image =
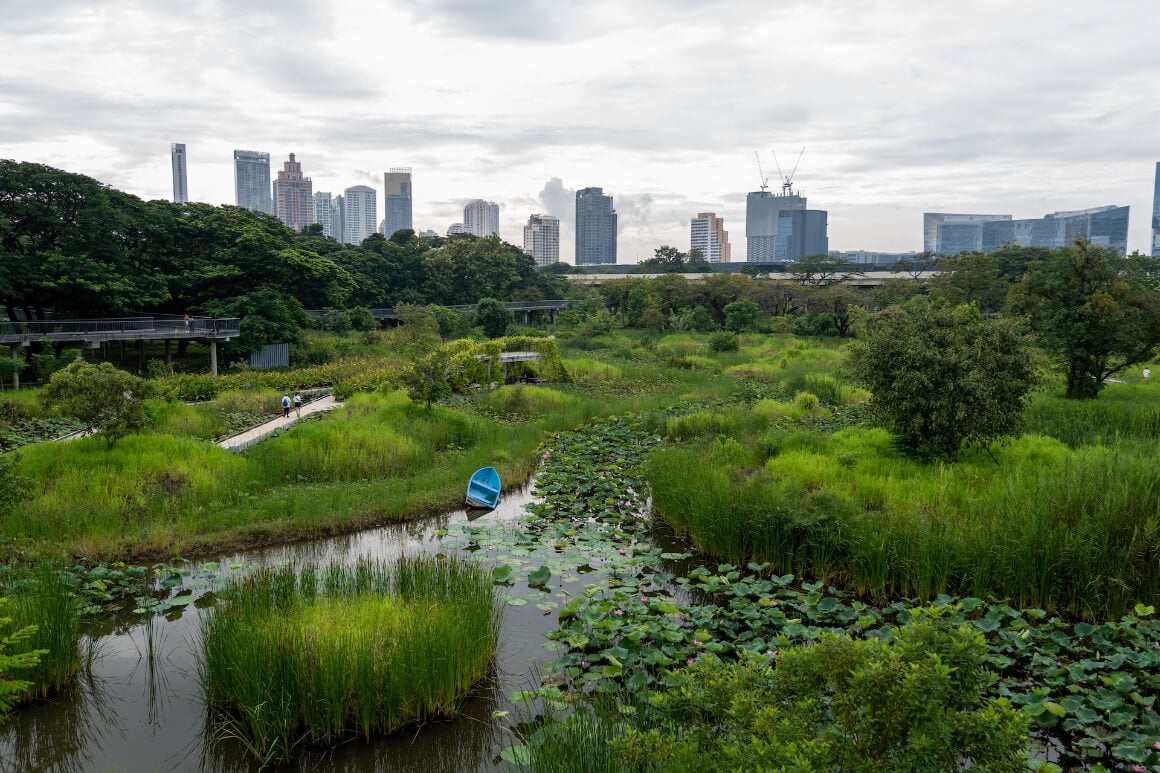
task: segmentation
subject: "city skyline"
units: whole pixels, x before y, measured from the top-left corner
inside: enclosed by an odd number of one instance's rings
[[[243,147],[306,159],[315,188],[337,192],[360,183],[382,192],[383,171],[403,163],[416,169],[413,226],[442,232],[475,196],[500,204],[500,232],[512,240],[531,212],[549,213],[561,219],[562,260],[572,261],[574,191],[593,183],[617,194],[619,261],[647,259],[658,244],[687,245],[689,217],[715,211],[740,246],[746,196],[762,183],[752,152],[759,151],[766,178],[778,182],[772,148],[786,167],[806,145],[795,186],[829,213],[829,243],[833,249],[911,250],[920,247],[923,212],[1005,212],[1021,219],[1113,202],[1133,209],[1127,250],[1150,251],[1155,166],[1160,154],[1155,132],[1160,106],[1145,96],[1160,88],[1160,55],[1150,38],[1158,14],[1152,2],[1125,0],[1110,10],[1077,0],[943,4],[722,0],[708,17],[688,2],[581,0],[545,17],[512,0],[481,6],[437,0],[372,3],[357,0],[329,9],[301,1],[177,7],[112,0],[97,7],[62,0],[8,8],[0,35],[0,157],[46,164],[84,174],[144,198],[170,199],[173,177],[161,153],[176,139],[189,148],[189,199],[214,204],[233,203],[231,151]],[[368,75],[351,52],[378,50],[382,29],[392,29],[393,55],[415,66]],[[489,72],[486,81],[468,83],[460,76],[466,61]],[[291,55],[312,66],[290,70],[283,65]],[[34,74],[18,64],[37,60]]]

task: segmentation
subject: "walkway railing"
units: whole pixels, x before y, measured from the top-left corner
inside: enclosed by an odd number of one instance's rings
[[[39,340],[62,341],[88,341],[181,338],[185,337],[223,340],[240,335],[240,320],[236,318],[191,317],[187,322],[183,317],[170,316],[162,317],[142,316],[137,317],[78,320],[54,320],[0,322],[0,344],[19,344]]]

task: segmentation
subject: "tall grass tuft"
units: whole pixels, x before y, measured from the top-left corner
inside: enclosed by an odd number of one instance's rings
[[[1020,606],[1065,610],[1090,619],[1117,619],[1138,603],[1150,604],[1160,592],[1160,463],[1151,445],[1137,441],[1070,449],[1055,440],[1029,435],[993,450],[969,455],[954,465],[924,465],[901,456],[883,430],[844,430],[827,437],[780,430],[763,436],[756,449],[770,458],[757,473],[740,465],[706,464],[703,452],[682,448],[656,452],[647,464],[654,509],[701,547],[734,563],[770,560],[779,571],[792,571],[841,582],[881,600],[898,595],[931,598],[940,594],[1008,597]]]
[[[1130,438],[1160,442],[1160,388],[1148,383],[1138,384],[1110,384],[1102,390],[1098,399],[1088,400],[1069,400],[1043,392],[1036,393],[1029,399],[1023,417],[1024,431],[1054,437],[1073,447],[1109,441],[1119,438]]]
[[[29,625],[37,626],[35,634],[9,653],[37,650],[46,650],[35,667],[20,672],[19,677],[33,683],[26,696],[27,700],[43,699],[65,687],[74,677],[82,665],[80,648],[81,634],[79,608],[71,587],[62,574],[48,564],[33,568],[30,574],[18,580],[12,577],[6,578],[8,601],[4,611],[13,621],[13,631]]]
[[[199,672],[209,707],[218,717],[222,734],[237,737],[263,763],[287,761],[300,743],[332,746],[349,737],[388,734],[412,723],[453,715],[466,694],[487,676],[496,651],[501,613],[488,572],[476,565],[439,557],[421,557],[388,563],[364,559],[352,567],[340,566],[265,569],[252,576],[231,580],[225,590],[225,601],[202,619]]]

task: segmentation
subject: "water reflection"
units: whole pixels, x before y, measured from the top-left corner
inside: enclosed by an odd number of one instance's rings
[[[102,621],[91,634],[100,649],[91,674],[50,701],[18,712],[0,730],[0,767],[4,770],[88,771],[93,770],[250,771],[256,768],[240,742],[225,740],[214,742],[197,677],[195,658],[201,605],[189,605],[180,616],[154,617],[148,624],[123,618]],[[459,771],[503,769],[497,761],[499,750],[511,742],[504,729],[490,719],[493,711],[507,709],[506,695],[527,683],[537,663],[544,658],[544,633],[553,627],[554,618],[531,606],[507,607],[494,680],[465,703],[461,719],[433,722],[386,739],[353,740],[330,752],[308,751],[298,756],[291,770]],[[239,563],[249,567],[283,562],[348,563],[363,557],[386,559],[436,550],[449,551],[440,536],[466,522],[469,514],[461,512],[346,535],[225,556],[219,562],[224,568]],[[523,515],[523,505],[533,500],[530,487],[507,495],[496,510],[483,515],[471,513],[474,523],[501,523]],[[506,590],[515,596],[532,590],[519,583]]]
[[[288,770],[387,771],[414,772],[510,770],[498,753],[514,740],[504,723],[491,720],[494,711],[514,711],[506,696],[539,683],[544,663],[552,659],[545,635],[556,628],[559,603],[582,593],[585,585],[614,579],[616,562],[591,541],[562,546],[519,540],[524,505],[534,500],[529,488],[507,495],[494,512],[460,512],[333,537],[223,556],[218,563],[223,567],[306,563],[351,563],[360,558],[387,559],[426,552],[457,552],[483,560],[496,557],[516,568],[513,584],[499,589],[506,606],[493,679],[466,702],[460,719],[429,723],[385,739],[354,739],[333,750],[303,750]],[[241,742],[226,738],[205,709],[195,667],[200,615],[211,597],[188,606],[180,616],[156,617],[146,624],[133,617],[103,620],[89,633],[101,650],[91,675],[51,702],[18,713],[0,731],[0,767],[4,770],[73,770],[250,771],[257,768]],[[663,526],[653,525],[651,542],[669,553],[686,553],[687,545]],[[532,588],[523,580],[532,566],[551,567],[550,589]],[[661,572],[680,576],[700,561],[665,561]],[[680,602],[697,601],[680,586],[669,586]],[[196,580],[197,592],[213,594],[214,580]]]

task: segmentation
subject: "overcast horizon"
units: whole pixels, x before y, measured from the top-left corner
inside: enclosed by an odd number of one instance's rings
[[[898,0],[786,2],[661,0],[492,0],[351,1],[333,9],[303,0],[252,0],[239,9],[222,0],[156,7],[131,0],[109,0],[98,9],[78,0],[1,0],[0,156],[82,173],[144,198],[172,199],[169,143],[187,144],[190,199],[215,204],[234,203],[232,150],[268,151],[273,178],[292,151],[318,192],[363,184],[375,187],[382,219],[383,173],[394,167],[413,167],[415,229],[445,233],[471,198],[498,202],[501,237],[518,245],[529,213],[545,212],[561,218],[561,259],[573,260],[574,190],[596,185],[612,196],[619,216],[619,263],[637,262],[663,243],[688,249],[690,217],[707,210],[725,217],[735,260],[744,260],[744,198],[761,184],[753,152],[758,150],[771,191],[781,189],[772,149],[786,174],[806,147],[793,182],[812,208],[828,210],[831,250],[920,251],[923,211],[997,213],[1023,218],[1111,204],[1131,206],[1128,250],[1149,251],[1155,162],[1160,161],[1160,53],[1154,43],[1160,5],[1143,0],[1110,3],[970,0],[952,5]]]

